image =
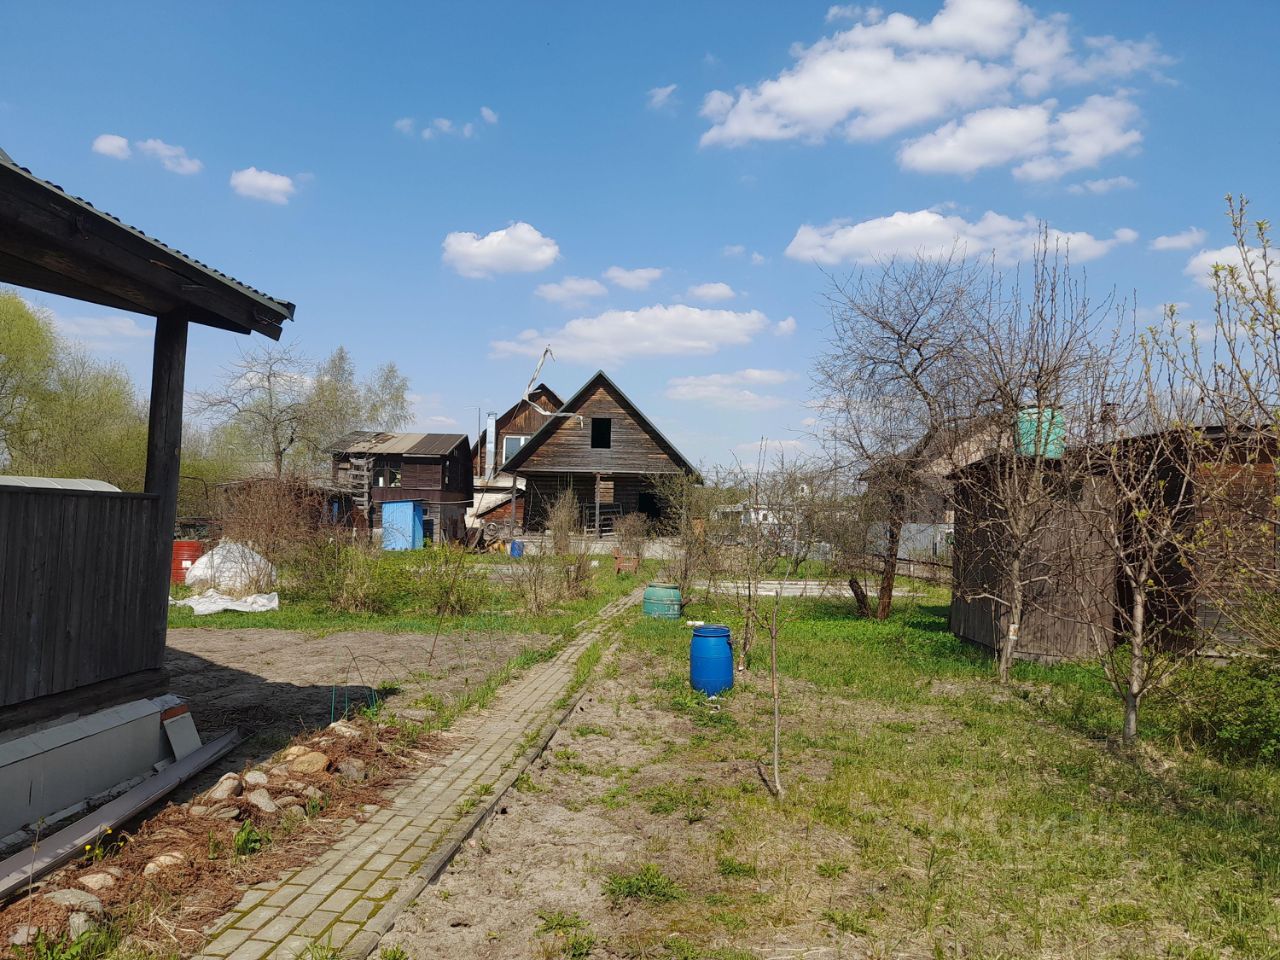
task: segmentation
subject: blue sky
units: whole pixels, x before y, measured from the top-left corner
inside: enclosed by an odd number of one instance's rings
[[[475,431],[476,410],[503,409],[517,398],[546,342],[558,355],[543,377],[565,396],[603,366],[691,459],[723,463],[762,437],[803,448],[812,358],[824,348],[826,271],[842,275],[881,255],[949,246],[953,237],[1010,265],[1025,257],[1038,219],[1065,235],[1096,296],[1115,286],[1148,309],[1178,301],[1192,319],[1207,317],[1210,300],[1199,276],[1229,239],[1222,196],[1243,191],[1260,217],[1280,211],[1273,165],[1278,115],[1269,71],[1280,36],[1280,4],[1174,2],[1020,3],[1014,0],[894,0],[874,6],[789,3],[384,4],[364,10],[332,3],[20,5],[4,13],[9,41],[0,64],[0,145],[20,163],[167,242],[299,307],[285,339],[318,357],[343,343],[364,369],[392,358],[411,379],[419,429]],[[148,320],[36,294],[68,333],[146,379],[150,345]],[[245,340],[203,329],[193,335],[187,382],[203,387]]]

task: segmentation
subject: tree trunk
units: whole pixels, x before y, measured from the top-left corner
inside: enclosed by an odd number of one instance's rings
[[[1008,624],[999,652],[998,661],[998,679],[1001,684],[1007,684],[1010,679],[1011,667],[1020,638],[1021,615],[1023,611],[1023,586],[1021,580],[1020,560],[1012,559],[1009,565],[1011,583]]]
[[[755,626],[755,594],[752,581],[748,579],[743,633],[743,637],[740,649],[737,669],[740,673],[747,669],[749,653],[754,638]]]
[[[775,598],[770,627],[770,647],[771,689],[773,704],[773,776],[776,795],[778,799],[782,799],[784,793],[780,778],[780,734],[781,730],[780,713],[780,692],[777,653],[778,625],[778,607],[780,603],[780,592]]]
[[[854,597],[857,604],[859,614],[864,617],[868,618],[872,616],[872,610],[870,605],[868,596],[858,576],[854,575],[848,579],[848,585]]]
[[[1122,739],[1124,743],[1131,744],[1138,739],[1138,715],[1140,702],[1145,686],[1145,598],[1141,592],[1136,592],[1133,602],[1130,647],[1131,656],[1128,682],[1124,696],[1125,712]]]
[[[891,494],[889,516],[886,529],[886,539],[885,550],[876,616],[880,620],[887,619],[890,613],[898,562],[898,553],[905,512],[905,498],[900,494]]]

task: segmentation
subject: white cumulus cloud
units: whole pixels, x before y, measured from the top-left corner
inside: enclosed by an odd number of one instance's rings
[[[184,147],[169,144],[161,140],[154,138],[136,142],[134,145],[140,153],[159,159],[166,170],[183,175],[192,175],[203,169],[203,162],[188,155]]]
[[[945,215],[934,210],[920,210],[912,212],[901,212],[856,223],[836,221],[824,226],[802,225],[785,251],[788,258],[831,266],[843,263],[871,264],[880,258],[897,255],[943,256],[955,246],[963,248],[971,256],[981,256],[993,252],[999,262],[1010,265],[1031,255],[1040,233],[1040,223],[1030,215],[1015,219],[989,211],[973,222],[956,215]],[[1138,233],[1128,228],[1120,228],[1109,238],[1101,238],[1083,231],[1071,232],[1049,229],[1048,242],[1067,247],[1073,260],[1083,262],[1101,257],[1115,246],[1135,241]]]
[[[403,117],[396,120],[393,124],[393,128],[398,132],[405,135],[413,135],[416,127],[416,121],[411,117]]]
[[[487,106],[482,106],[480,109],[480,114],[483,121],[489,124],[497,124],[499,120],[499,116],[494,110]]]
[[[607,288],[600,282],[592,278],[569,276],[558,282],[541,284],[535,290],[535,294],[541,298],[550,302],[565,304],[580,304],[591,298],[607,294]]]
[[[1239,248],[1233,245],[1211,250],[1203,249],[1189,259],[1183,273],[1205,288],[1213,289],[1213,274],[1216,266],[1233,267],[1243,275],[1246,270],[1251,270],[1260,283],[1265,283],[1269,272],[1273,281],[1280,281],[1280,277],[1276,277],[1277,268],[1273,260],[1269,269],[1262,256],[1262,251],[1256,248],[1247,248],[1244,258]]]
[[[673,97],[677,88],[677,84],[673,84],[652,88],[647,93],[647,104],[649,109],[658,110],[673,104]]]
[[[788,316],[776,324],[774,328],[774,333],[779,336],[789,336],[793,334],[797,328],[797,322],[794,316]]]
[[[645,290],[663,275],[663,268],[643,268],[627,269],[617,266],[612,266],[604,272],[603,276],[610,282],[625,289],[636,291]]]
[[[132,153],[127,138],[113,134],[101,134],[95,138],[92,144],[92,152],[118,159],[128,159]]]
[[[1042,104],[988,108],[971,113],[959,121],[951,121],[929,134],[905,144],[898,155],[903,168],[924,172],[969,174],[986,167],[1003,165],[1044,151],[1048,148],[1053,102]]]
[[[251,167],[232,172],[230,179],[231,188],[239,195],[283,206],[297,190],[294,180],[289,176]]]
[[[716,302],[732,299],[737,295],[729,284],[722,282],[709,282],[696,285],[689,289],[688,294],[692,298],[708,302]]]
[[[704,403],[723,408],[759,410],[779,407],[787,402],[784,398],[760,392],[757,388],[777,385],[792,379],[794,375],[786,371],[748,368],[737,372],[678,377],[668,380],[665,394],[667,398],[684,402]]]
[[[1122,175],[1108,178],[1092,179],[1070,185],[1067,190],[1074,194],[1081,195],[1085,194],[1102,195],[1118,189],[1130,189],[1137,186],[1136,182],[1130,177]]]
[[[716,89],[705,96],[700,114],[709,121],[700,143],[732,147],[756,141],[798,140],[817,143],[833,135],[850,140],[880,140],[928,123],[942,125],[901,145],[899,155],[904,168],[966,174],[985,167],[1020,162],[1020,176],[1039,181],[1098,164],[1103,157],[1138,148],[1137,110],[1124,94],[1096,94],[1058,113],[1058,101],[1018,104],[1019,96],[1039,98],[1056,89],[1108,84],[1140,74],[1155,74],[1170,61],[1154,41],[1078,35],[1065,13],[1041,16],[1020,0],[945,0],[931,19],[842,4],[830,6],[825,19],[836,31],[812,44],[792,46],[793,63],[775,76],[729,91]]]
[[[536,272],[550,267],[560,256],[558,244],[528,223],[521,221],[482,236],[472,232],[451,232],[444,238],[442,260],[461,275],[472,278],[482,278],[505,273],[525,273]]]
[[[516,339],[494,341],[491,346],[495,356],[525,355],[539,356],[545,344],[550,344],[557,357],[563,360],[593,364],[620,362],[630,357],[645,356],[683,356],[712,354],[723,347],[744,345],[769,325],[767,317],[759,311],[735,311],[678,304],[659,305],[632,310],[609,310],[594,316],[575,318],[559,328],[545,331],[525,330]]]
[[[1159,236],[1152,240],[1149,246],[1152,251],[1179,250],[1191,249],[1204,243],[1206,235],[1204,230],[1194,227],[1189,227],[1188,229],[1175,234]]]

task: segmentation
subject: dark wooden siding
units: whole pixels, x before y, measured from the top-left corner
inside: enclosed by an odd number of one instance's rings
[[[529,402],[522,400],[496,420],[496,426],[498,467],[500,471],[504,438],[511,435],[532,436],[547,423],[548,417],[537,409]],[[560,406],[558,399],[546,389],[536,389],[530,393],[530,398],[546,410],[556,410]],[[474,461],[474,474],[483,477],[486,466],[486,431],[483,431],[477,446]]]
[[[1074,520],[1070,505],[1065,502],[1044,525],[1031,551],[1023,614],[1015,655],[1021,659],[1051,661],[1086,658],[1096,655],[1095,637],[1100,634],[1108,642],[1113,641],[1117,586],[1114,562],[1103,550],[1080,547],[1088,533]],[[955,518],[950,625],[953,634],[996,651],[1008,621],[1007,607],[995,598],[1007,595],[997,554],[991,545],[983,511],[991,508],[990,503],[971,494],[958,507]],[[1073,570],[1072,557],[1096,557],[1086,570]],[[1091,495],[1106,498],[1106,491],[1096,486]]]
[[[600,384],[575,408],[573,416],[559,418],[553,431],[518,469],[520,475],[561,473],[648,474],[680,472],[680,468],[650,433],[643,428],[605,384]],[[607,449],[591,448],[591,420],[595,417],[607,417],[613,420],[611,446]]]
[[[566,490],[572,489],[582,510],[589,510],[595,506],[596,475],[568,474],[520,474],[526,477],[527,525],[529,529],[543,529],[549,509]],[[617,516],[638,512],[640,508],[639,500],[641,492],[651,487],[645,476],[627,475],[611,475],[602,478],[602,510]],[[606,492],[612,486],[611,500]]]
[[[154,581],[154,547],[159,501],[154,495],[9,488],[0,488],[0,641],[0,708],[141,671],[159,669],[163,662],[167,610],[158,609]]]

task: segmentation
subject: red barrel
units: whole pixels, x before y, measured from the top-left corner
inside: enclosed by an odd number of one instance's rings
[[[190,540],[175,540],[173,544],[173,550],[171,572],[171,582],[180,584],[185,583],[188,570],[192,565],[204,552],[204,546],[200,541]]]

